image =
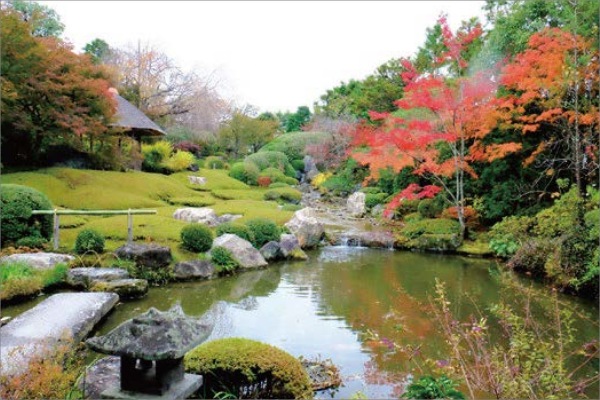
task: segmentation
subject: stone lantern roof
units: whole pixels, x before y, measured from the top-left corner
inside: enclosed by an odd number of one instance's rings
[[[213,327],[197,319],[186,316],[180,306],[176,305],[168,311],[163,312],[151,307],[147,312],[123,323],[104,336],[90,338],[86,342],[91,349],[102,353],[128,357],[133,359],[150,360],[155,361],[159,360],[178,359],[182,358],[187,352],[206,340]]]

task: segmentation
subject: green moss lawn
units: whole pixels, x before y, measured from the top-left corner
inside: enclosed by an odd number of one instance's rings
[[[284,210],[275,202],[262,200],[267,189],[251,187],[228,176],[228,171],[202,169],[197,172],[182,172],[167,176],[153,173],[80,170],[65,168],[50,168],[34,171],[3,174],[1,183],[11,183],[29,186],[46,194],[57,208],[90,210],[95,209],[111,210],[144,208],[157,210],[157,215],[141,215],[133,217],[135,240],[141,242],[154,242],[169,246],[178,260],[193,258],[197,256],[180,248],[179,232],[186,222],[176,220],[171,216],[177,208],[189,206],[197,207],[210,206],[219,215],[227,213],[244,215],[240,222],[257,217],[270,218],[280,225],[289,220],[294,212]],[[77,234],[84,228],[93,228],[105,235],[107,251],[111,251],[125,243],[127,236],[127,216],[62,216],[60,220],[60,249],[65,252],[72,251]],[[190,185],[188,175],[207,177],[206,185]]]

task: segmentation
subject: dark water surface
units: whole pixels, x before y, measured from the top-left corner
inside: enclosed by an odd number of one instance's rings
[[[151,289],[147,298],[120,304],[99,328],[98,334],[104,334],[122,322],[152,307],[165,310],[179,302],[185,313],[195,316],[204,315],[214,321],[215,327],[210,339],[236,336],[259,340],[279,347],[296,356],[330,359],[340,368],[345,385],[337,391],[319,393],[320,398],[347,398],[360,391],[370,398],[398,397],[406,380],[411,374],[419,375],[415,362],[396,350],[395,346],[420,346],[421,356],[443,361],[448,354],[444,339],[439,335],[437,323],[428,307],[428,298],[434,294],[435,278],[445,282],[452,311],[463,320],[478,310],[485,313],[492,304],[519,295],[495,277],[496,261],[451,256],[343,247],[328,247],[311,253],[309,261],[280,264],[261,270],[206,282],[180,283]],[[598,338],[598,309],[596,305],[565,296],[559,296],[566,307],[576,310],[577,342],[584,343]],[[24,305],[4,308],[3,315],[14,315],[35,304],[31,302]],[[522,285],[535,285],[541,296],[549,291],[528,281],[521,280]],[[589,393],[598,393],[597,385]]]

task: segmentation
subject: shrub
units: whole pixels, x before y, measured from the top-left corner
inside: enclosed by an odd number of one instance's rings
[[[442,212],[442,208],[440,207],[438,202],[433,199],[422,199],[418,204],[417,209],[420,215],[424,218],[434,218],[438,216]]]
[[[269,177],[271,180],[271,182],[285,182],[286,177],[280,170],[276,168],[268,167],[260,172],[260,177]]]
[[[286,176],[283,181],[285,183],[289,185],[290,185],[294,186],[299,184],[298,180],[295,178],[291,178],[293,177]]]
[[[0,186],[0,198],[1,210],[0,223],[2,230],[2,241],[4,246],[7,243],[13,243],[20,239],[27,237],[38,237],[46,239],[50,239],[52,235],[53,217],[50,215],[32,215],[32,211],[37,209],[44,210],[51,210],[52,206],[48,198],[42,193],[34,189],[24,186],[12,184],[4,184]]]
[[[347,177],[338,175],[333,175],[325,181],[322,185],[327,190],[335,195],[345,195],[351,193],[355,187],[355,183]]]
[[[296,171],[292,165],[288,163],[287,165],[286,163],[284,170],[284,174],[288,177],[293,178],[295,179],[297,175]]]
[[[297,203],[301,202],[302,194],[298,190],[288,187],[286,188],[279,188],[270,190],[264,193],[264,200],[273,200],[275,201],[282,200],[286,202]]]
[[[252,243],[254,241],[254,237],[253,233],[248,226],[240,223],[231,222],[227,222],[220,225],[216,228],[216,235],[220,236],[227,233],[235,235]]]
[[[220,274],[232,272],[240,266],[233,256],[230,250],[221,246],[217,246],[210,250],[211,259],[215,266],[216,271]]]
[[[381,189],[378,187],[364,187],[360,189],[360,192],[362,192],[366,194],[377,194],[382,193]],[[386,196],[387,198],[387,193]]]
[[[471,228],[476,227],[479,223],[479,216],[476,210],[471,206],[465,206],[463,212],[464,212],[464,216],[465,225]],[[458,220],[458,213],[457,208],[453,206],[446,209],[442,212],[441,217],[445,218]],[[435,204],[436,200],[433,199],[434,204],[431,206],[435,209],[439,208]]]
[[[194,143],[190,141],[184,141],[176,143],[174,146],[173,144],[173,149],[176,150],[183,151],[191,153],[196,156],[200,156],[202,148],[197,144]]]
[[[104,251],[105,241],[104,236],[96,230],[90,229],[83,229],[77,236],[74,249],[77,254],[84,254],[90,252],[101,253]]]
[[[269,185],[269,189],[285,188],[290,186],[289,185],[283,182],[274,182],[276,183],[272,183]]]
[[[406,390],[402,397],[408,399],[465,399],[465,395],[456,389],[457,384],[445,375],[441,375],[438,379],[431,376],[424,376],[407,386]]]
[[[275,151],[260,151],[260,152],[252,154],[246,157],[246,161],[251,162],[258,166],[261,171],[262,171],[268,168],[274,168],[278,170],[283,173],[288,165],[293,171],[293,167],[290,165],[288,157],[283,152]],[[294,174],[295,177],[295,171]]]
[[[260,149],[259,153],[267,151],[273,151],[282,152],[286,154],[289,160],[295,160],[302,159],[305,154],[305,149],[308,144],[319,144],[331,139],[331,134],[324,132],[291,132],[279,136]]]
[[[513,255],[520,247],[523,243],[529,239],[532,230],[535,223],[535,219],[531,217],[523,217],[512,216],[504,218],[501,222],[495,224],[490,231],[490,247],[498,256],[505,257]]]
[[[305,164],[303,160],[301,159],[295,159],[290,162],[293,168],[297,171],[303,172],[305,167]]]
[[[259,187],[269,187],[271,183],[271,178],[267,176],[260,176],[257,181]]]
[[[424,219],[416,221],[412,221],[409,223],[401,230],[402,234],[411,239],[414,239],[424,234],[451,235],[459,234],[460,227],[457,221],[439,218],[440,219]]]
[[[228,392],[237,398],[266,398],[282,399],[287,398],[304,399],[313,397],[310,381],[299,360],[282,350],[270,345],[247,339],[237,338],[226,338],[205,343],[186,354],[184,361],[186,372],[200,374],[205,377],[204,385],[205,395],[216,397],[217,393]]]
[[[37,236],[28,236],[30,237],[25,237],[18,240],[17,239],[16,246],[19,247],[26,247],[36,249],[43,249],[47,247],[48,241],[45,239],[41,237]]]
[[[213,234],[209,227],[205,225],[197,223],[192,223],[182,228],[180,235],[183,247],[193,252],[203,252],[208,251],[212,247],[213,239]]]
[[[365,197],[365,205],[367,209],[371,209],[377,205],[383,203],[385,199],[388,195],[385,193],[377,193],[373,194],[371,193],[367,193]]]
[[[253,244],[256,248],[260,248],[265,244],[270,241],[279,241],[280,231],[277,225],[273,221],[266,218],[253,218],[245,223],[252,232],[254,236],[254,240]]]
[[[176,172],[185,170],[195,163],[195,158],[193,154],[189,152],[185,151],[177,151],[167,160],[163,164],[165,168],[171,171]]]
[[[158,172],[162,173],[169,172],[164,164],[170,157],[173,151],[173,148],[170,142],[166,141],[159,141],[152,144],[142,144],[142,151],[143,158],[142,169],[149,172]]]
[[[213,156],[209,156],[204,160],[204,164],[205,168],[210,169],[223,169],[225,168],[225,164],[221,157]]]
[[[229,174],[232,178],[236,179],[250,185],[256,185],[258,181],[260,171],[258,167],[254,164],[250,162],[239,162],[232,165]]]

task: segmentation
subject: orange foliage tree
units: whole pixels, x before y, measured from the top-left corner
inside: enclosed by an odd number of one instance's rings
[[[381,121],[379,126],[362,125],[358,129],[353,156],[359,162],[370,167],[372,177],[377,178],[380,169],[391,167],[397,172],[406,167],[412,167],[415,174],[425,177],[443,188],[445,195],[456,208],[462,236],[465,230],[465,201],[464,184],[467,175],[476,178],[476,173],[469,164],[476,161],[493,161],[521,148],[518,143],[486,143],[486,139],[496,126],[499,118],[496,95],[497,79],[495,71],[485,70],[467,75],[468,63],[462,54],[470,43],[480,37],[482,31],[479,25],[470,30],[452,34],[444,16],[439,19],[445,46],[447,50],[435,61],[441,65],[453,65],[457,72],[455,77],[436,72],[429,74],[419,74],[410,61],[402,60],[405,71],[402,75],[405,85],[405,96],[396,103],[400,110],[395,113],[371,113],[371,119]]]
[[[504,68],[501,83],[508,93],[502,100],[500,110],[503,114],[508,125],[519,130],[525,135],[536,135],[537,146],[532,149],[525,161],[526,165],[537,164],[545,170],[547,174],[559,177],[568,175],[575,182],[581,195],[585,192],[585,185],[590,182],[594,173],[598,168],[599,111],[598,106],[600,82],[599,76],[600,66],[598,49],[594,48],[589,40],[557,28],[544,30],[531,36],[526,50],[515,57],[514,61]]]

